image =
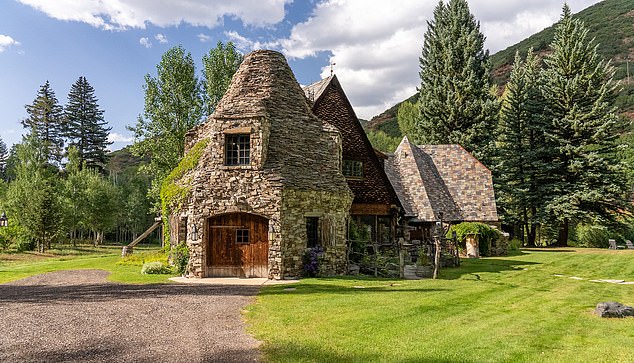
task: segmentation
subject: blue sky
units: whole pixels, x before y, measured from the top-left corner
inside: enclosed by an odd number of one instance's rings
[[[23,131],[19,121],[27,116],[23,105],[32,103],[40,86],[48,79],[61,104],[65,104],[70,87],[81,76],[85,76],[93,87],[107,121],[112,128],[113,150],[130,144],[132,135],[125,127],[135,123],[137,116],[143,112],[143,78],[148,73],[153,75],[162,54],[171,47],[181,44],[192,53],[200,73],[202,56],[219,41],[233,41],[243,53],[256,49],[274,49],[284,52],[300,84],[310,84],[329,74],[329,63],[336,63],[335,70],[359,117],[370,118],[414,93],[418,82],[418,62],[426,20],[430,19],[436,0],[400,0],[389,6],[386,1],[356,0],[289,1],[285,0],[194,0],[187,1],[151,0],[1,0],[0,5],[0,137],[9,145],[20,142]],[[487,47],[494,53],[552,24],[560,15],[562,2],[548,0],[471,0],[470,5],[487,39]],[[571,0],[569,5],[575,13],[599,0]]]

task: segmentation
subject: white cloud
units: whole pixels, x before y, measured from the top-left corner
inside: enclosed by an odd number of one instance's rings
[[[212,39],[211,38],[210,36],[206,34],[201,33],[197,35],[197,36],[200,42],[204,42],[202,43],[208,42]]]
[[[237,49],[238,49],[245,53],[253,50],[264,49],[277,49],[281,44],[277,41],[263,42],[257,41],[253,41],[241,35],[235,31],[225,31],[224,33],[230,41],[234,43]]]
[[[152,44],[148,37],[143,37],[139,39],[139,43],[146,48],[148,48],[152,47]]]
[[[160,34],[156,34],[154,38],[160,43],[168,43],[167,37],[163,34],[162,34],[158,33]]]
[[[129,143],[134,141],[134,137],[130,136],[126,136],[119,133],[113,132],[108,135],[108,141],[111,142],[120,142]]]
[[[8,48],[12,46],[16,46],[21,44],[20,43],[9,36],[0,34],[0,53],[4,51]]]
[[[359,117],[369,118],[381,112],[415,93],[419,81],[419,59],[427,20],[432,19],[436,1],[400,0],[397,6],[388,6],[384,0],[326,0],[318,4],[307,21],[294,25],[288,37],[278,41],[280,49],[290,58],[306,58],[325,52],[332,54],[328,62],[336,62],[335,71]],[[550,25],[559,18],[563,2],[548,0],[470,0],[471,11],[481,23],[481,30],[487,38],[486,46],[493,53],[509,46]],[[574,13],[600,0],[568,0]],[[239,39],[243,44],[254,46],[255,42],[240,38],[234,33],[236,43]],[[330,74],[329,63],[322,67],[322,78]]]
[[[224,16],[240,19],[246,25],[262,27],[272,25],[281,22],[285,16],[284,5],[291,0],[218,0],[214,1],[202,0],[177,1],[167,0],[86,0],[82,1],[72,0],[17,0],[22,3],[30,6],[45,13],[49,16],[59,20],[83,22],[98,28],[107,29],[145,28],[148,23],[161,27],[173,26],[185,23],[195,26],[204,26],[212,28],[222,23]]]

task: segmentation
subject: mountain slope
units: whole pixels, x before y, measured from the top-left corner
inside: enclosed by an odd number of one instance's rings
[[[621,81],[622,89],[615,101],[619,111],[634,120],[634,0],[604,0],[574,15],[575,18],[581,19],[589,30],[588,37],[594,37],[599,44],[598,51],[604,58],[609,59],[616,68],[615,79]],[[553,39],[554,25],[530,37],[491,56],[492,72],[492,81],[502,90],[509,76],[515,53],[518,49],[523,57],[531,46],[537,54],[543,55],[549,53],[549,45]],[[383,131],[389,135],[397,137],[401,136],[396,117],[400,103],[369,120],[367,127],[368,131]],[[414,95],[407,100],[415,101],[418,95]]]

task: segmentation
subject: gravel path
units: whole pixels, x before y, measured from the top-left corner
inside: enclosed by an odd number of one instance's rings
[[[106,281],[107,272],[98,270],[63,271],[34,276],[10,283],[0,285],[0,362],[249,362],[258,361],[257,341],[247,334],[240,312],[242,308],[251,303],[258,291],[259,286],[225,286],[170,284],[152,285],[125,285]]]

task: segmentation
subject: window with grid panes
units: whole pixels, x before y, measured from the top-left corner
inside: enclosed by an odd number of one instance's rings
[[[247,229],[237,229],[236,232],[236,243],[239,244],[248,244],[249,242],[249,230]]]
[[[357,178],[362,178],[363,176],[363,162],[359,161],[349,160],[343,160],[343,172],[344,176],[348,177]]]
[[[225,137],[226,141],[225,146],[225,165],[231,166],[248,165],[250,164],[250,134],[226,134]]]

